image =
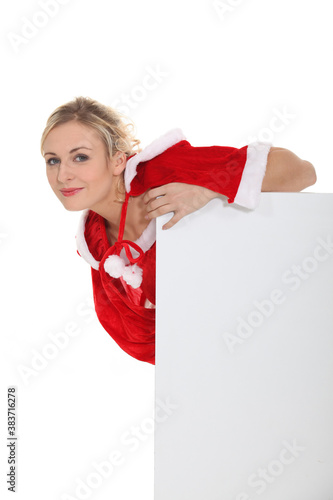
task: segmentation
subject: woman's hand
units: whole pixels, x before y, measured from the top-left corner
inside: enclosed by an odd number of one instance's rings
[[[146,204],[148,214],[145,219],[150,220],[159,216],[170,212],[174,212],[174,216],[161,229],[169,229],[185,216],[203,207],[212,199],[221,196],[220,194],[200,186],[182,183],[171,183],[160,187],[151,189],[147,191],[143,199]]]

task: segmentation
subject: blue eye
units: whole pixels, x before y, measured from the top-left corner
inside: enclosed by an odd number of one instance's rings
[[[84,155],[78,155],[74,158],[78,159],[76,158],[83,158],[83,162],[84,161],[88,159],[88,157]]]
[[[46,164],[47,162],[47,164],[52,166],[56,164],[51,162],[56,161],[60,161],[55,158],[49,158],[51,159],[47,160]]]

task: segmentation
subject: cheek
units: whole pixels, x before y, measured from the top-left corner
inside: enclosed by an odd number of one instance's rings
[[[52,170],[51,169],[46,171],[46,176],[50,187],[55,194],[60,199],[62,195],[59,193],[59,189],[58,174],[56,169]]]
[[[112,175],[106,169],[102,171],[88,171],[81,175],[81,179],[88,183],[87,184],[103,186],[106,185],[110,185],[112,181]]]
[[[48,181],[51,186],[54,185],[55,180],[55,176],[54,172],[51,171],[47,169],[46,172],[46,176]]]

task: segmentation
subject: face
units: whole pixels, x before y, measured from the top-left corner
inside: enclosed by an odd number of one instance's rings
[[[97,212],[104,211],[111,206],[115,199],[115,187],[117,183],[117,178],[122,172],[126,164],[126,157],[124,153],[115,153],[111,160],[107,158],[106,149],[102,140],[94,129],[76,121],[72,121],[57,126],[49,133],[44,142],[44,154],[47,177],[51,188],[67,210],[78,211],[89,208]]]

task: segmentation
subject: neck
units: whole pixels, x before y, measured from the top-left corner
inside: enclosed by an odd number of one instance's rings
[[[125,227],[123,239],[134,241],[140,237],[143,231],[147,226],[149,222],[145,219],[146,211],[146,207],[143,201],[144,194],[134,197],[130,197],[129,200],[127,209]],[[105,220],[105,225],[106,231],[110,244],[113,244],[118,238],[122,209],[126,195],[123,195],[123,201],[118,201],[115,199],[102,206],[92,208],[92,210],[102,216]]]
[[[117,201],[115,198],[114,200],[110,200],[102,205],[91,207],[91,211],[92,210],[97,213],[104,218],[106,222],[106,226],[113,230],[113,231],[117,228],[119,228],[120,221],[122,208],[123,204],[123,201]]]

